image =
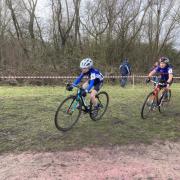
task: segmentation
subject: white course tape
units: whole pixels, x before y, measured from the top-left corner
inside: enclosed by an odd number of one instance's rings
[[[73,79],[77,78],[77,76],[0,76],[0,79]],[[123,76],[124,77],[133,78],[146,78],[149,76],[141,75],[134,75],[132,76]],[[118,79],[122,78],[123,77],[122,76],[104,76],[105,79]],[[180,76],[175,76],[177,77],[172,77],[175,79],[180,79]]]

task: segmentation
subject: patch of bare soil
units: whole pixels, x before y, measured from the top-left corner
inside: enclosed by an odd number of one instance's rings
[[[93,180],[99,179],[106,180],[112,180],[116,179],[125,180],[133,179],[137,180],[144,179],[151,179],[164,180],[171,179],[175,180],[180,179],[180,143],[172,143],[168,142],[164,143],[159,142],[149,146],[143,145],[134,145],[103,148],[86,148],[77,151],[61,152],[47,152],[43,153],[27,152],[20,154],[5,154],[0,156],[0,179],[15,180],[38,179],[57,180],[55,179],[72,180],[80,179]]]

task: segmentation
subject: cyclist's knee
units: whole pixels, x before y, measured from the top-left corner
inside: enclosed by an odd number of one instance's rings
[[[88,82],[85,82],[82,86],[83,89],[86,89],[88,86]]]
[[[90,98],[93,99],[95,99],[95,97],[97,93],[97,91],[96,90],[92,90],[91,95],[90,93]]]

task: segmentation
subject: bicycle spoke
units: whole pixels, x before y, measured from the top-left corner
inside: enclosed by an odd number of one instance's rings
[[[148,118],[151,113],[155,112],[158,107],[157,103],[157,99],[155,95],[152,94],[154,93],[150,93],[147,97],[143,105],[141,112],[141,117],[144,119]]]
[[[163,93],[160,99],[160,112],[165,112],[167,109],[169,105],[171,97],[171,92],[169,89],[168,91]]]
[[[100,92],[97,96],[97,101],[98,107],[94,107],[92,103],[91,102],[90,115],[91,119],[95,121],[100,120],[105,113],[107,109],[109,101],[109,97],[107,93],[105,92]]]
[[[66,131],[71,129],[78,120],[81,113],[81,106],[80,102],[78,102],[73,98],[75,97],[68,97],[63,101],[59,107],[56,112],[55,119],[55,124],[58,129],[62,131]],[[80,106],[80,108],[79,109],[76,107]]]

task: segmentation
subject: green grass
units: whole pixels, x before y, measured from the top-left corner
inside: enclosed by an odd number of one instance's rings
[[[150,92],[152,87],[139,86],[135,86],[135,88],[129,87],[123,89],[118,86],[104,86],[104,90],[108,92],[110,97],[110,103],[109,108],[103,119],[98,122],[91,121],[87,113],[82,115],[79,121],[72,130],[66,133],[59,132],[55,127],[54,122],[54,114],[59,104],[64,98],[70,94],[62,87],[0,87],[0,98],[1,102],[0,107],[0,153],[25,151],[29,150],[36,151],[48,151],[65,150],[78,149],[83,147],[106,146],[120,145],[136,143],[151,143],[157,140],[169,140],[174,141],[179,140],[180,136],[180,85],[175,85],[171,88],[173,93],[171,106],[165,114],[154,113],[151,119],[143,120],[140,117],[140,113],[141,107],[146,95]]]

